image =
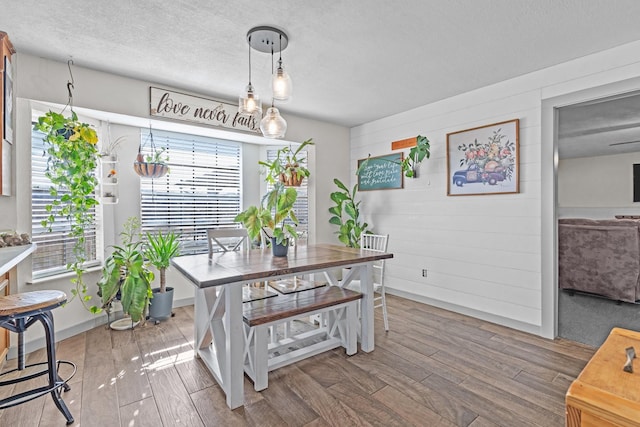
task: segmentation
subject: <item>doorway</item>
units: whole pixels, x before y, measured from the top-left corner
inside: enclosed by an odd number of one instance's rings
[[[615,301],[579,294],[572,296],[558,290],[558,218],[570,218],[613,219],[615,215],[640,215],[640,205],[633,202],[633,163],[640,163],[640,93],[637,78],[543,101],[542,143],[542,280],[543,334],[551,338],[558,336],[599,347],[614,325],[640,330],[640,311],[635,304],[619,304]],[[554,141],[550,145],[543,141]]]

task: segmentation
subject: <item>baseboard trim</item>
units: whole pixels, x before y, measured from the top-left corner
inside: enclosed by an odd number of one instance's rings
[[[93,318],[68,328],[55,331],[56,337],[56,342],[66,339],[101,325],[105,325],[107,322],[107,318],[106,314],[101,314]],[[45,347],[46,345],[45,336],[29,341],[25,342],[25,354],[28,354],[32,352]],[[173,307],[180,307],[189,305],[193,305],[194,301],[193,297],[190,297],[177,300],[174,300]],[[17,345],[14,345],[9,348],[7,359],[13,359],[17,358]]]
[[[389,294],[430,305],[450,311],[469,316],[500,325],[536,335],[542,337],[541,328],[538,326],[515,320],[454,304],[399,290],[386,287],[385,292]]]

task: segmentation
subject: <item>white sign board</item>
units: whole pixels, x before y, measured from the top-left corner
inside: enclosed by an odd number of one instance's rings
[[[184,94],[160,88],[150,87],[150,115],[178,120],[217,126],[256,133],[260,133],[259,124],[261,117],[249,116],[239,114],[237,105],[227,103],[211,99]]]

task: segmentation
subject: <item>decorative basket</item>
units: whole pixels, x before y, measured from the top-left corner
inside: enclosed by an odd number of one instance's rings
[[[135,172],[140,176],[146,178],[158,178],[162,177],[167,174],[169,168],[166,164],[158,163],[152,163],[135,161],[133,165]]]
[[[290,174],[289,177],[286,173],[281,173],[279,178],[280,182],[282,182],[284,186],[291,187],[297,187],[301,186],[303,179],[304,181],[304,176],[298,176],[297,172],[297,168],[298,164],[297,163],[294,165],[286,165],[285,167]]]

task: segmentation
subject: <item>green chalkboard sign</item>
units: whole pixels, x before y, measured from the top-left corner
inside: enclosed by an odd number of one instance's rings
[[[363,191],[403,188],[403,176],[401,168],[401,164],[403,157],[403,153],[398,153],[376,157],[370,157],[366,159],[362,159],[358,161],[358,190]]]

